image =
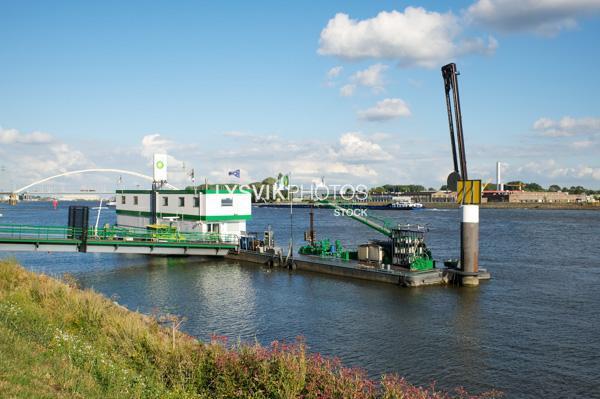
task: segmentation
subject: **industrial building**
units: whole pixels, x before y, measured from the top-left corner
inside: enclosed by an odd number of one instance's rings
[[[489,202],[527,203],[580,203],[587,202],[587,196],[584,194],[570,194],[566,192],[538,192],[516,191],[484,191],[483,196]]]

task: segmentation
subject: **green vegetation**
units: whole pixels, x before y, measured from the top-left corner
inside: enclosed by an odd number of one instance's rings
[[[395,376],[384,376],[379,383],[367,379],[362,371],[342,367],[338,361],[307,354],[302,340],[292,345],[275,342],[268,348],[255,344],[227,345],[225,339],[216,337],[209,343],[203,343],[178,331],[181,320],[176,317],[151,317],[130,311],[91,290],[79,290],[71,277],[63,282],[27,271],[13,261],[0,261],[0,398],[271,398],[429,398],[470,397],[461,389],[450,395],[435,390],[415,387]],[[492,392],[483,396],[493,397],[499,394]]]
[[[560,191],[569,193],[570,194],[588,194],[586,195],[600,194],[600,190],[596,190],[588,189],[582,186],[561,187],[555,184],[551,185],[546,189],[537,183],[533,182],[528,183],[520,181],[512,181],[504,184],[505,188],[515,190],[521,189],[525,191],[536,192],[542,192],[546,191],[551,192],[556,192]],[[488,185],[488,189],[495,189],[495,184]]]
[[[521,190],[533,192],[542,192],[546,191],[551,192],[556,192],[560,191],[572,194],[585,194],[589,195],[600,194],[600,190],[589,189],[581,186],[561,187],[558,185],[551,185],[546,189],[538,183],[532,182],[528,183],[520,181],[512,181],[504,184],[505,189],[510,190]],[[398,185],[386,184],[386,185],[375,187],[369,190],[369,194],[382,194],[401,193],[425,191],[425,187],[420,185]],[[496,183],[489,183],[484,185],[486,190],[496,190]],[[439,190],[442,191],[447,191],[447,184],[442,184]],[[427,191],[435,191],[435,189],[431,187]]]
[[[572,194],[585,194],[589,195],[600,194],[600,190],[589,189],[582,186],[561,187],[555,184],[550,186],[546,189],[538,183],[532,182],[528,183],[520,181],[511,181],[504,184],[505,189],[514,190],[521,190],[533,192],[541,192],[545,191],[552,192],[556,192],[560,191]],[[404,185],[394,184],[386,184],[381,186],[369,188],[369,194],[397,194],[413,192],[431,191],[435,191],[434,187],[425,188],[425,186],[413,184]],[[255,192],[261,192],[262,186],[269,186],[269,190],[273,190],[273,186],[278,180],[273,177],[267,177],[261,181],[248,184],[251,190],[252,197],[252,201],[256,203]],[[496,190],[496,184],[490,183],[485,185],[485,190]],[[209,184],[207,189],[215,189],[217,184]],[[447,190],[447,185],[443,184],[440,188],[441,192]],[[282,193],[284,199],[287,195],[287,191],[283,190]],[[197,188],[204,189],[206,185],[198,185]],[[223,183],[218,186],[223,187],[228,183]],[[193,189],[193,186],[189,186],[185,189]]]
[[[369,194],[390,193],[396,193],[417,192],[426,191],[425,187],[421,185],[395,185],[387,184],[382,186],[373,188],[369,190]]]

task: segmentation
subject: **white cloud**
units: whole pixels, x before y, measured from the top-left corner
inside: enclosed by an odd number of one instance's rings
[[[245,139],[258,144],[263,144],[269,142],[279,142],[279,137],[275,134],[269,134],[265,135],[257,134],[252,133],[243,131],[231,131],[223,133],[224,137],[234,138]]]
[[[423,85],[423,80],[416,79],[410,78],[409,77],[408,82],[412,87],[419,88],[421,88]]]
[[[92,167],[93,163],[89,161],[82,152],[74,149],[64,143],[56,143],[44,148],[44,151],[38,151],[30,147],[27,151],[19,151],[20,155],[19,159],[14,160],[19,166],[18,174],[15,178],[26,184],[41,178],[68,171]]]
[[[544,130],[552,127],[555,123],[554,121],[548,118],[542,117],[535,121],[533,127],[536,130]]]
[[[401,132],[365,134],[358,132],[345,132],[332,141],[320,138],[313,140],[304,138],[298,141],[271,134],[237,132],[227,135],[233,144],[216,148],[212,151],[159,137],[151,139],[152,143],[167,141],[174,154],[196,169],[197,182],[203,181],[203,176],[208,176],[211,182],[228,182],[227,171],[237,169],[243,170],[243,182],[256,181],[283,171],[292,171],[295,182],[307,184],[324,176],[328,184],[351,182],[355,184],[416,183],[437,187],[442,184],[451,168],[449,143],[438,145],[427,140],[405,137]],[[594,186],[600,181],[600,169],[594,159],[582,157],[573,158],[573,154],[579,154],[581,150],[560,144],[562,159],[548,160],[549,149],[537,142],[532,148],[494,146],[485,151],[472,151],[471,167],[474,175],[493,179],[495,163],[489,161],[489,154],[493,152],[511,166],[504,171],[505,179],[529,181],[536,181],[543,185],[552,184]],[[170,182],[182,187],[190,183],[183,174],[171,177],[173,171],[169,168]],[[549,122],[540,122],[540,126],[547,126]],[[579,164],[571,164],[574,158]]]
[[[143,137],[141,144],[141,152],[144,157],[151,158],[154,153],[166,153],[176,145],[173,142],[163,137],[159,134],[151,134]]]
[[[80,151],[61,141],[49,134],[41,132],[23,133],[16,129],[0,129],[0,159],[5,171],[0,177],[0,189],[6,190],[20,187],[49,176],[67,171],[94,167],[94,163]]]
[[[356,83],[367,87],[373,88],[377,92],[382,91],[384,83],[383,78],[383,72],[389,68],[388,66],[380,63],[369,66],[366,70],[358,71],[350,78]]]
[[[369,135],[370,138],[375,141],[380,141],[387,140],[393,137],[391,134],[382,132],[378,132]]]
[[[406,117],[412,115],[407,105],[402,99],[394,98],[389,98],[378,102],[374,107],[358,112],[359,118],[371,121],[384,121],[400,117]]]
[[[590,177],[595,180],[599,180],[600,182],[600,168],[595,168],[587,166],[579,166],[576,170],[576,176],[580,178],[583,178]]]
[[[478,24],[496,29],[503,32],[526,31],[531,31],[544,36],[553,36],[565,29],[571,29],[577,26],[577,18],[600,11],[600,1],[596,0],[478,0],[468,8],[466,14],[467,18]]]
[[[235,165],[235,168],[247,168],[249,180],[260,180],[265,177],[281,171],[292,171],[296,182],[306,184],[325,176],[328,183],[346,183],[350,182],[367,184],[382,178],[381,172],[388,170],[383,165],[393,158],[374,137],[366,136],[358,132],[348,132],[341,135],[333,143],[323,139],[316,140],[304,139],[298,142],[280,137],[275,137],[267,140],[268,135],[262,136],[263,140],[253,137],[235,138],[237,145],[210,155],[204,163],[209,164],[218,171],[224,168],[219,165]]]
[[[327,73],[327,77],[330,79],[333,79],[339,76],[343,69],[343,67],[341,66],[334,66],[336,67],[332,67]]]
[[[488,54],[494,52],[498,44],[493,38],[489,38],[487,44],[480,38],[461,39],[462,28],[459,19],[451,12],[446,13],[430,12],[421,7],[407,7],[404,12],[394,11],[389,12],[383,11],[373,18],[362,20],[351,19],[347,14],[339,13],[334,16],[320,34],[318,54],[331,55],[346,59],[364,59],[371,58],[396,60],[402,66],[417,66],[433,68],[464,54]]]
[[[188,143],[178,143],[164,137],[159,134],[151,134],[143,137],[141,142],[140,155],[146,159],[146,165],[152,165],[152,158],[155,153],[160,153],[167,154],[168,168],[168,175],[169,183],[179,186],[185,186],[191,184],[188,174],[193,165],[185,162],[182,158],[190,154],[190,152],[196,149],[197,145]],[[177,157],[173,155],[177,153]]]
[[[600,135],[600,118],[587,117],[585,118],[575,118],[568,116],[564,116],[559,120],[555,120],[547,118],[541,118],[534,122],[533,129],[537,131],[542,135],[552,137],[565,137],[588,134],[593,135]]]
[[[572,143],[571,142],[571,147],[575,149],[584,149],[592,147],[595,143],[591,140],[583,140],[579,141],[576,141]]]
[[[249,135],[249,133],[241,131],[228,131],[223,133],[223,136],[228,137],[245,137]]]
[[[356,85],[352,84],[346,84],[340,88],[340,95],[346,97],[352,96],[353,95],[356,88]]]
[[[316,162],[311,159],[295,159],[279,165],[285,165],[279,170],[291,170],[295,181],[299,184],[305,183],[309,184],[320,180],[318,176],[325,176],[325,180],[326,184],[354,182],[360,182],[362,183],[369,182],[378,177],[379,173],[374,168],[367,164],[352,164],[341,161],[323,160]]]
[[[31,133],[22,133],[15,129],[4,129],[0,128],[0,144],[47,144],[52,142],[53,138],[50,134],[43,132],[36,131]]]
[[[594,180],[600,180],[600,168],[588,166],[589,165],[579,165],[575,167],[565,166],[561,165],[553,159],[538,161],[532,161],[516,169],[518,173],[524,173],[530,176],[533,174],[546,178],[558,178],[581,179],[590,178]]]
[[[379,144],[364,137],[360,133],[354,132],[349,132],[342,135],[339,140],[340,147],[335,151],[336,157],[340,157],[348,162],[355,163],[358,161],[367,161],[378,162],[392,159],[391,155],[385,151],[383,149]]]
[[[336,175],[343,175],[350,176],[354,178],[362,178],[375,177],[378,175],[377,171],[367,165],[361,164],[358,165],[346,164],[339,162],[335,162],[328,165],[327,172]]]

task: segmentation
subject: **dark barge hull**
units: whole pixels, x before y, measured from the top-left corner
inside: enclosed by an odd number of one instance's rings
[[[409,287],[450,284],[459,281],[461,276],[459,271],[446,268],[438,268],[426,271],[415,271],[394,269],[390,271],[379,268],[363,265],[356,261],[344,261],[337,259],[330,259],[313,256],[300,255],[286,263],[283,256],[273,254],[242,250],[238,252],[230,252],[225,258],[263,264],[272,267],[284,267],[292,269],[358,279],[392,284]],[[490,280],[490,275],[485,269],[481,269],[477,277],[481,280]]]

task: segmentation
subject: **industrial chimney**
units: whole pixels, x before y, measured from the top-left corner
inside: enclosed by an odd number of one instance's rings
[[[500,191],[504,191],[504,188],[501,179],[501,162],[497,162],[496,179],[497,183],[496,186],[496,190]]]

